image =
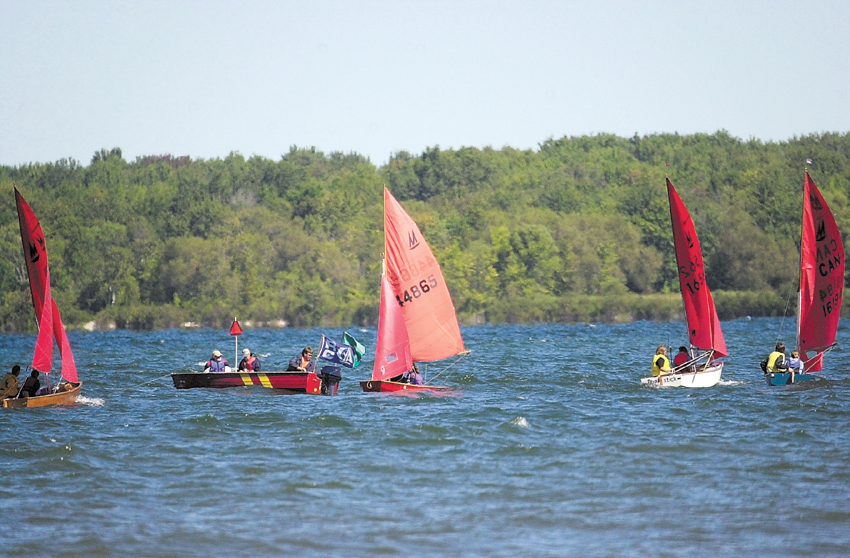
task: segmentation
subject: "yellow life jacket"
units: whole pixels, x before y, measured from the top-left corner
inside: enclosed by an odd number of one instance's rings
[[[782,368],[777,368],[776,364],[778,360],[784,365],[785,365],[785,354],[774,350],[769,356],[768,359],[767,368],[768,372],[787,372],[787,366],[784,366]]]
[[[659,376],[662,372],[661,368],[670,368],[669,361],[665,355],[657,354],[653,356],[652,363],[652,376]],[[662,361],[660,367],[658,364],[659,359],[663,360]]]

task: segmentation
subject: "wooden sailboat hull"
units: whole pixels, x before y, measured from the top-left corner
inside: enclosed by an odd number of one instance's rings
[[[790,385],[803,382],[814,381],[823,379],[822,377],[810,374],[794,374],[792,379],[792,373],[773,372],[769,372],[764,374],[767,385],[772,386],[779,386]]]
[[[69,405],[74,403],[78,397],[80,393],[82,382],[70,384],[66,384],[72,386],[70,389],[59,392],[39,396],[27,397],[21,397],[13,399],[2,399],[4,408],[34,407],[40,407],[52,405]]]
[[[337,395],[338,385],[341,377],[326,374],[300,371],[287,371],[285,372],[248,372],[202,373],[176,373],[171,375],[175,389],[210,388],[229,388],[247,386],[258,386],[290,392],[314,395]]]
[[[450,388],[443,386],[419,385],[398,382],[394,382],[386,380],[368,380],[366,381],[361,381],[360,384],[364,392],[416,392],[439,391],[448,391]]]
[[[641,379],[641,385],[646,385],[652,387],[691,387],[695,388],[704,387],[710,387],[719,383],[722,373],[723,363],[719,363],[694,372],[686,372],[670,373]]]

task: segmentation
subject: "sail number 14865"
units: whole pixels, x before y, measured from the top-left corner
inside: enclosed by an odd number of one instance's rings
[[[438,286],[438,282],[432,274],[427,279],[423,279],[417,284],[415,284],[405,289],[402,295],[395,295],[398,301],[400,306],[419,298],[433,289]]]

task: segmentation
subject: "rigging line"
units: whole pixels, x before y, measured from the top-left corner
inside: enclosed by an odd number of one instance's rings
[[[134,389],[145,385],[154,382],[158,381],[162,379],[170,376],[171,374],[170,373],[163,376],[154,379],[149,381],[144,382],[140,384],[123,388],[120,388],[116,391],[124,391],[128,389]]]
[[[787,297],[785,310],[784,310],[782,319],[780,323],[779,329],[777,333],[776,344],[780,341],[782,334],[783,329],[784,331],[784,322],[786,318],[788,313],[788,309],[792,298],[796,292],[796,289],[789,293],[791,294]]]
[[[445,373],[453,368],[459,364],[462,359],[458,358],[460,359],[455,360],[452,364],[443,370],[432,377],[431,380],[435,380],[440,377]],[[470,352],[465,352],[459,356],[464,357],[470,354]],[[452,375],[450,374],[444,379],[447,379]]]

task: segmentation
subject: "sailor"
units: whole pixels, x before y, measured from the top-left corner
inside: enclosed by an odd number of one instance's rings
[[[804,363],[800,358],[800,354],[798,350],[793,350],[790,354],[790,356],[786,363],[789,370],[794,369],[796,374],[802,374],[804,371]]]
[[[0,398],[13,398],[17,396],[19,384],[18,377],[20,373],[20,365],[14,365],[11,370],[11,372],[5,374],[2,381],[0,384]]]
[[[292,358],[287,367],[287,371],[302,371],[315,372],[316,366],[316,362],[312,360],[313,350],[311,347],[307,346],[299,354]]]
[[[652,360],[652,376],[658,376],[663,373],[667,373],[671,371],[669,361],[666,355],[666,347],[663,345],[659,345]]]
[[[243,357],[238,366],[238,371],[251,371],[260,372],[260,362],[256,355],[257,354],[252,353],[248,348],[244,348],[242,352]]]
[[[408,372],[407,376],[407,380],[410,384],[417,385],[424,385],[424,380],[422,375],[420,372],[418,365],[414,364],[413,368]]]
[[[26,379],[24,383],[20,393],[20,397],[32,397],[36,395],[41,386],[39,378],[39,372],[36,370],[32,370],[30,377]]]
[[[205,363],[204,372],[229,372],[230,370],[227,360],[222,358],[222,353],[218,350],[214,350],[211,359]]]
[[[690,360],[690,356],[686,347],[681,345],[678,350],[679,351],[675,357],[673,362],[675,367],[678,367],[684,364],[689,360]]]
[[[783,342],[778,342],[775,347],[775,350],[767,357],[767,367],[766,372],[787,372],[787,368],[785,353],[785,346]]]

